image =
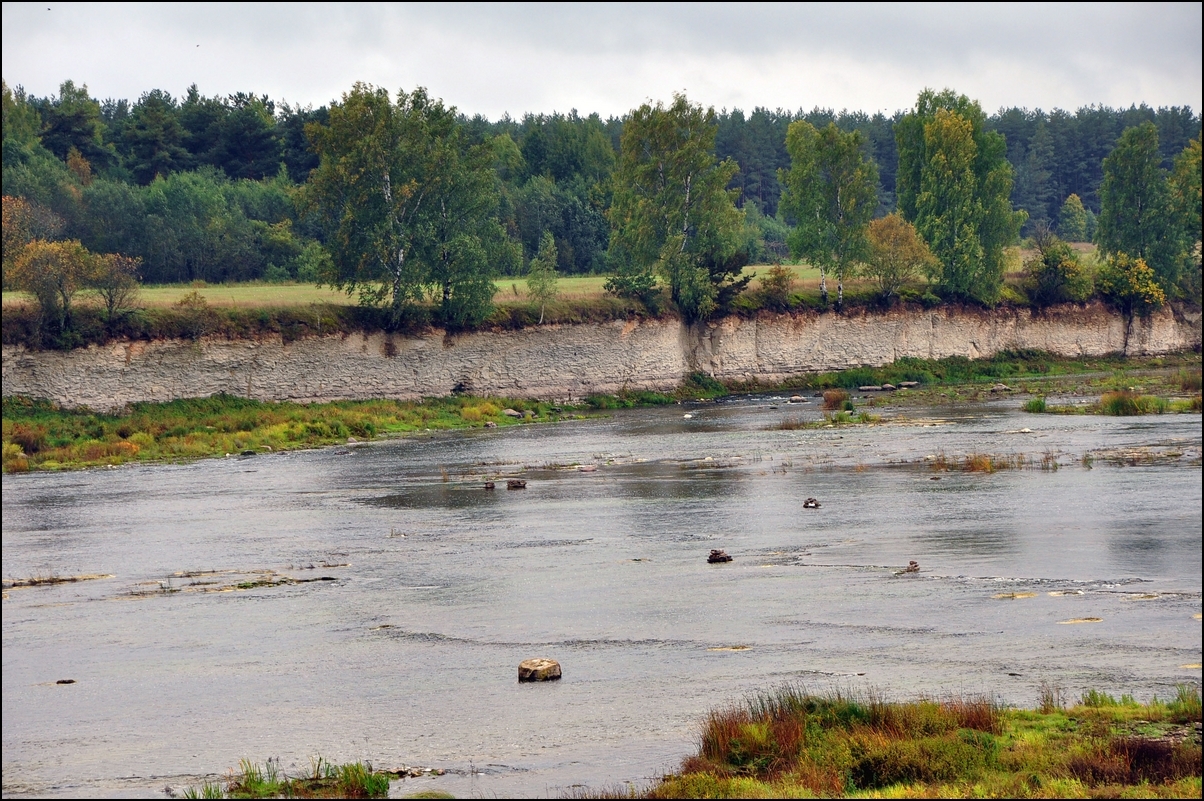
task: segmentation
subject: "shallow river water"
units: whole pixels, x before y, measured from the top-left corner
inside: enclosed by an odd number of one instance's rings
[[[3,795],[156,795],[199,783],[247,759],[278,758],[287,773],[308,770],[310,757],[443,768],[447,775],[394,783],[394,795],[441,788],[460,796],[558,795],[572,786],[641,782],[673,767],[695,747],[698,722],[708,709],[790,681],[816,689],[875,689],[889,696],[983,694],[1031,708],[1044,681],[1076,694],[1088,688],[1160,697],[1201,678],[1201,419],[1197,414],[1117,418],[1024,415],[1015,400],[906,410],[906,423],[811,430],[770,430],[785,417],[818,419],[817,406],[749,395],[717,403],[615,412],[612,417],[498,430],[429,434],[353,447],[202,462],[3,477],[3,577],[112,574],[113,578],[6,590],[3,606]],[[986,474],[936,471],[930,463],[975,453],[1022,455],[1028,466]],[[537,655],[561,661],[562,682],[518,685],[517,663]],[[724,548],[735,561],[707,565],[711,548]],[[529,481],[525,490],[505,490],[510,474]],[[300,583],[251,587],[284,576]],[[921,572],[898,574],[913,559]]]

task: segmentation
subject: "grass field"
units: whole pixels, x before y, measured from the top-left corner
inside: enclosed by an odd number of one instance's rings
[[[213,307],[232,307],[255,308],[297,306],[316,303],[357,304],[357,296],[328,288],[296,283],[280,284],[253,282],[227,285],[167,285],[145,286],[140,290],[140,305],[149,308],[165,308],[171,306],[190,293],[196,291]],[[606,275],[560,277],[557,286],[560,299],[569,301],[604,297]],[[494,302],[500,305],[517,302],[527,302],[526,280],[521,277],[497,278]],[[795,289],[818,287],[819,270],[805,266],[793,266],[793,270],[799,281]],[[22,292],[3,292],[3,305],[27,303],[31,298]],[[746,274],[756,275],[769,269],[765,264],[746,268]]]

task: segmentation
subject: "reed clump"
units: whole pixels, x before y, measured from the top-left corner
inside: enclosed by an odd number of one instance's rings
[[[845,389],[834,388],[823,391],[823,409],[827,411],[843,411],[852,409],[852,405],[849,394]]]
[[[311,760],[311,775],[291,778],[280,770],[276,761],[270,759],[262,766],[249,760],[240,760],[239,771],[230,773],[225,783],[205,783],[199,788],[188,787],[183,794],[187,798],[276,798],[280,797],[365,799],[387,797],[391,779],[397,775],[384,771],[373,771],[371,764],[361,762],[334,764],[320,757]]]
[[[1093,797],[1137,794],[1158,797],[1199,794],[1201,749],[1194,725],[1199,721],[1199,690],[1184,684],[1173,702],[1141,704],[1126,696],[1108,706],[1106,694],[1084,695],[1084,702],[1065,708],[1060,691],[1038,711],[1007,709],[988,698],[924,698],[908,702],[891,702],[873,693],[859,695],[840,692],[817,695],[793,685],[757,695],[743,704],[712,711],[702,724],[697,753],[684,760],[678,773],[668,775],[643,790],[627,790],[625,797],[668,798],[705,797],[836,797],[854,795],[897,797]]]

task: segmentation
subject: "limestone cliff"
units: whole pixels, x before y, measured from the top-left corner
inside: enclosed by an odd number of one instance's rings
[[[519,331],[485,332],[451,336],[438,332],[416,337],[353,334],[306,338],[285,343],[280,337],[251,340],[214,339],[117,342],[65,352],[31,351],[19,346],[4,346],[2,364],[3,394],[48,398],[64,405],[110,410],[134,401],[162,401],[224,392],[264,400],[318,401],[383,397],[410,399],[466,391],[478,394],[567,399],[631,389],[669,389],[698,370],[720,379],[777,381],[799,373],[888,364],[903,355],[931,359],[957,355],[979,359],[1007,349],[1036,349],[1066,356],[1097,356],[1114,353],[1157,354],[1201,347],[1201,317],[1165,309],[1128,327],[1124,318],[1099,304],[1034,311],[1023,309],[941,309],[730,317],[690,328],[673,319],[526,328]]]

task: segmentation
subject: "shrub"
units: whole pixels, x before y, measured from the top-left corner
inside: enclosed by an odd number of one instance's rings
[[[1023,409],[1025,412],[1034,413],[1045,413],[1047,410],[1047,405],[1045,397],[1037,397],[1029,400],[1024,404]]]
[[[849,393],[842,389],[830,389],[823,392],[823,409],[831,411],[843,410],[850,399]]]

